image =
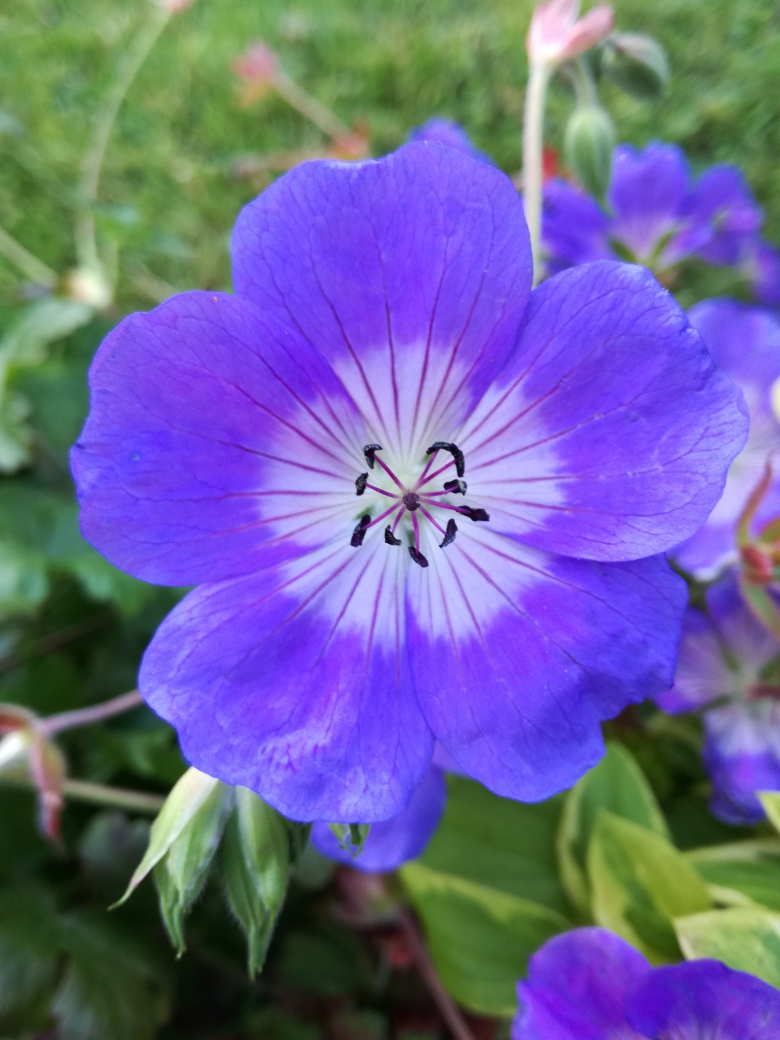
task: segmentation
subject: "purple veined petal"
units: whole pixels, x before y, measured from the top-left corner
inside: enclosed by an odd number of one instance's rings
[[[568,267],[603,259],[613,259],[614,255],[608,243],[610,220],[595,200],[582,189],[556,177],[544,184],[542,218],[542,245],[545,257],[545,267],[548,274],[552,275]]]
[[[476,147],[467,133],[462,126],[453,120],[443,117],[433,117],[420,126],[413,129],[410,133],[408,138],[410,142],[434,142],[454,149],[482,163],[491,166],[496,165],[487,154]]]
[[[756,824],[766,816],[755,791],[780,789],[780,701],[771,697],[756,700],[735,702],[708,712],[704,716],[705,740],[703,751],[703,760],[713,786],[710,808],[715,815],[731,824]]]
[[[512,1028],[512,1040],[645,1040],[645,1036],[631,1029],[625,1019],[624,1004],[631,991],[640,983],[651,976],[651,966],[643,956],[622,938],[604,929],[590,927],[571,930],[551,939],[530,958],[528,978],[518,984],[519,1009]]]
[[[384,872],[393,870],[422,854],[438,824],[444,810],[446,799],[446,788],[441,770],[432,766],[426,773],[407,805],[398,815],[388,820],[372,825],[361,853],[356,857],[341,846],[327,823],[317,822],[312,826],[311,841],[319,852],[327,857],[365,872]]]
[[[625,706],[668,689],[672,682],[679,628],[686,597],[684,585],[661,558],[607,565],[548,555],[491,531],[491,524],[461,522],[454,543],[441,550],[428,529],[422,531],[422,550],[431,564],[425,571],[413,567],[407,579],[408,640],[412,671],[420,705],[435,736],[463,770],[499,795],[525,801],[541,800],[572,784],[604,754],[599,721],[617,714]]]
[[[674,686],[656,697],[656,701],[663,711],[674,714],[698,709],[715,699],[735,691],[736,676],[730,670],[726,663],[717,633],[709,619],[699,609],[689,608],[683,622]]]
[[[637,261],[647,261],[664,238],[677,228],[687,200],[689,169],[685,155],[679,147],[652,141],[644,150],[639,151],[628,145],[620,145],[614,150],[612,178],[608,193],[608,202],[614,214],[612,235],[632,252]]]
[[[416,459],[433,440],[446,440],[501,367],[513,345],[530,290],[532,262],[521,200],[507,176],[454,150],[434,143],[408,144],[383,160],[346,164],[323,162],[305,164],[285,175],[243,210],[235,227],[232,246],[236,290],[267,312],[296,327],[331,363],[365,416],[370,436],[396,457]]]
[[[739,588],[736,570],[729,570],[723,578],[709,587],[706,592],[706,604],[708,613],[723,645],[727,647],[744,672],[742,684],[743,693],[748,684],[756,681],[761,671],[780,651],[780,647],[775,639],[756,618],[745,602]]]
[[[698,179],[690,191],[681,218],[682,229],[670,242],[667,248],[669,260],[693,254],[711,265],[735,265],[741,260],[746,245],[759,231],[763,222],[763,212],[756,203],[741,171],[733,165],[719,164],[708,168]]]
[[[564,271],[534,290],[518,346],[508,365],[454,438],[465,453],[469,491],[489,512],[493,528],[544,550],[589,559],[618,561],[643,557],[668,550],[700,527],[721,495],[728,466],[744,442],[748,426],[740,391],[714,366],[702,342],[672,298],[646,269],[626,264],[601,262]]]
[[[299,559],[234,581],[200,587],[186,597],[160,626],[143,659],[138,686],[150,706],[177,729],[184,755],[194,766],[226,782],[249,787],[290,819],[372,823],[390,818],[404,809],[430,763],[434,743],[414,693],[405,642],[402,580],[409,557],[372,538],[359,551],[340,539]]]
[[[355,475],[362,467],[365,430],[352,401],[323,359],[293,330],[281,330],[245,303],[229,295],[200,292],[178,295],[147,314],[127,317],[103,342],[90,371],[91,413],[72,455],[84,536],[115,565],[149,582],[177,585],[224,579],[246,573],[328,541],[339,528],[347,529],[355,510]]]
[[[777,307],[780,303],[780,253],[768,243],[757,237],[752,244],[745,251],[742,267],[746,272],[756,298],[759,302],[767,306]]]
[[[730,467],[723,494],[702,528],[674,551],[675,560],[685,569],[705,580],[714,576],[736,553],[736,523],[750,495],[762,479],[769,458],[778,458],[775,467],[780,466],[780,426],[771,404],[771,385],[780,375],[780,320],[767,310],[724,298],[705,301],[692,308],[689,318],[701,335],[715,363],[743,391],[750,418],[750,430],[745,445]],[[755,530],[780,513],[780,470],[763,499],[755,518]]]
[[[775,1040],[780,1034],[780,992],[756,977],[727,967],[719,961],[705,959],[656,968],[644,977],[626,1003],[627,1019],[640,1036],[655,1040]]]

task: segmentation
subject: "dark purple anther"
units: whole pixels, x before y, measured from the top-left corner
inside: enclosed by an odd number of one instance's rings
[[[489,515],[486,510],[479,508],[475,508],[463,505],[465,506],[456,507],[458,512],[463,515],[474,521],[489,521]]]
[[[456,467],[456,472],[458,477],[463,477],[465,473],[465,458],[463,453],[454,443],[437,441],[426,450],[426,454],[431,454],[435,451],[440,450],[445,450],[450,452],[453,456]]]
[[[443,486],[444,490],[450,491],[453,493],[465,495],[467,488],[467,484],[464,480],[455,479],[444,482]]]
[[[367,528],[371,521],[371,517],[370,514],[363,514],[354,529],[350,542],[351,546],[356,547],[360,547],[363,542]]]
[[[420,500],[419,495],[415,492],[408,492],[403,495],[403,503],[412,512],[418,509],[420,504]]]
[[[424,568],[428,568],[429,564],[427,558],[417,549],[413,546],[409,546],[408,550],[412,560]]]
[[[387,544],[390,545],[396,546],[401,544],[401,540],[395,537],[392,532],[391,525],[387,525],[384,531],[384,539]]]
[[[374,468],[375,461],[374,454],[376,450],[382,450],[382,445],[375,443],[364,445],[363,451],[366,461],[370,469]]]
[[[440,544],[440,548],[444,548],[452,543],[455,539],[457,531],[457,526],[454,519],[449,519],[447,523],[445,536],[443,540]]]
[[[365,472],[358,476],[355,481],[356,491],[356,496],[361,496],[365,493],[369,473]]]

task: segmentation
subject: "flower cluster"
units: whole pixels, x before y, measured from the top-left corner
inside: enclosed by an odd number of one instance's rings
[[[206,773],[249,788],[293,820],[382,822],[404,811],[429,769],[436,740],[462,770],[503,796],[534,801],[569,786],[603,755],[600,721],[671,685],[686,588],[662,555],[694,534],[721,495],[728,466],[745,441],[746,421],[741,393],[713,364],[695,328],[647,270],[605,261],[568,270],[531,292],[531,259],[521,200],[503,173],[450,147],[423,141],[373,163],[308,162],[284,176],[241,213],[232,240],[235,295],[190,292],[124,321],[104,340],[91,369],[92,411],[72,456],[85,535],[112,562],[148,582],[197,586],[162,624],[143,658],[139,687],[150,705],[177,728],[185,757]]]
[[[690,258],[710,265],[736,268],[751,285],[758,300],[766,304],[780,304],[780,257],[761,236],[762,213],[739,169],[727,164],[712,165],[694,180],[683,151],[677,146],[654,141],[642,150],[620,144],[614,151],[606,210],[581,188],[557,177],[548,181],[544,189],[542,235],[548,274],[570,266],[607,258],[620,258],[646,265],[663,279],[677,266]]]

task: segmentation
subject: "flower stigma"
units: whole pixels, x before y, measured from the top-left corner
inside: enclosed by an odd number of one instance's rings
[[[385,461],[375,453],[383,450],[381,445],[374,443],[364,445],[363,452],[367,465],[373,470],[377,463],[395,486],[394,491],[369,483],[369,472],[363,472],[355,479],[356,495],[360,497],[368,490],[392,500],[393,504],[374,519],[368,511],[360,517],[351,537],[350,544],[356,548],[361,546],[368,530],[391,516],[393,520],[384,527],[384,541],[391,546],[400,546],[403,540],[396,537],[396,529],[408,512],[412,526],[407,525],[409,537],[408,551],[412,560],[425,569],[429,566],[428,560],[420,550],[420,524],[418,512],[444,536],[438,547],[445,548],[455,540],[458,528],[454,518],[449,517],[444,527],[432,513],[432,509],[453,511],[474,521],[490,521],[486,510],[465,505],[455,506],[441,501],[442,496],[453,494],[466,494],[467,484],[462,478],[465,473],[465,455],[455,443],[437,441],[426,450],[428,459],[421,473],[414,483],[400,479]],[[441,490],[425,487],[453,465],[458,478],[445,481]],[[442,466],[429,473],[440,451],[449,452],[452,457]]]

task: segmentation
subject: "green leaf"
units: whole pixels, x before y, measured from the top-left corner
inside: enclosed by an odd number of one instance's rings
[[[38,365],[45,357],[45,348],[48,344],[68,335],[91,320],[94,312],[88,305],[55,296],[49,296],[35,301],[25,309],[0,341],[0,376],[12,365],[17,366]]]
[[[277,917],[285,898],[289,869],[289,843],[286,820],[251,791],[242,787],[235,787],[236,809],[228,822],[223,851],[223,863],[227,896],[231,908],[247,937],[249,974],[253,976],[262,969]]]
[[[44,891],[7,889],[0,899],[0,1034],[13,1033],[45,1027],[49,1007],[59,975],[61,930],[56,917],[54,903]]]
[[[767,791],[757,792],[758,796],[770,822],[777,831],[780,831],[780,792]]]
[[[154,875],[159,897],[162,915],[171,940],[180,956],[184,951],[183,920],[202,891],[213,858],[221,839],[228,815],[233,805],[232,790],[224,784],[217,784],[197,811],[174,841],[165,855],[154,867]]]
[[[610,742],[602,761],[587,773],[567,795],[562,815],[557,844],[561,878],[569,898],[583,915],[588,915],[590,906],[590,896],[586,865],[588,845],[599,811],[604,809],[615,815],[633,822],[664,837],[669,836],[665,820],[651,788],[637,762],[626,748],[619,744]]]
[[[592,834],[588,855],[588,871],[592,889],[592,911],[597,923],[618,933],[642,951],[654,964],[679,959],[680,954],[673,925],[674,918],[710,909],[711,902],[706,885],[686,859],[665,837],[601,809]]]
[[[540,803],[526,804],[497,796],[477,782],[455,775],[448,775],[447,780],[448,795],[444,815],[420,861],[432,870],[457,876],[543,904],[556,911],[567,912],[566,900],[557,875],[555,843],[563,801],[558,797]]]
[[[515,991],[518,978],[525,973],[528,957],[553,935],[566,929],[569,923],[559,914],[539,904],[447,874],[432,870],[420,863],[411,863],[401,869],[402,880],[423,922],[431,953],[443,982],[454,998],[463,1005],[479,1013],[509,1017],[516,1009]]]
[[[133,874],[126,891],[116,906],[125,902],[143,879],[165,855],[190,822],[203,807],[216,789],[227,787],[219,781],[191,767],[173,787],[162,809],[152,825],[149,844],[142,860]]]
[[[754,840],[727,844],[692,850],[684,855],[708,885],[714,901],[730,905],[747,904],[751,901],[780,912],[780,842],[773,840]]]
[[[107,924],[104,917],[73,915],[64,920],[66,949],[70,955],[63,980],[51,1009],[58,1022],[58,1037],[67,1040],[151,1040],[168,1016],[168,999],[164,976],[161,980],[160,966],[134,947],[123,933]]]
[[[688,959],[713,958],[722,961],[730,967],[753,974],[780,989],[780,915],[756,906],[707,912],[679,918],[674,922],[681,948]]]

